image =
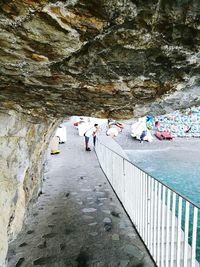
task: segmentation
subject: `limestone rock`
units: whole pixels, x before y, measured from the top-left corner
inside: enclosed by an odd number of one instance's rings
[[[200,41],[200,4],[198,0],[183,1],[153,0],[148,2],[144,1],[118,0],[80,0],[58,1],[48,0],[38,1],[14,0],[9,2],[3,1],[0,5],[0,40],[1,44],[0,57],[0,98],[1,108],[9,108],[16,109],[17,104],[25,113],[29,113],[37,119],[44,116],[55,117],[80,114],[108,117],[125,118],[144,115],[148,112],[155,113],[161,113],[176,109],[200,104],[199,97],[199,79],[200,57],[199,51]]]
[[[3,112],[5,113],[0,112],[0,121],[1,125],[0,130],[0,145],[1,149],[0,166],[0,182],[1,186],[0,197],[0,208],[2,216],[0,216],[0,266],[3,266],[7,251],[8,241],[13,238],[15,238],[21,229],[27,207],[32,200],[37,197],[39,191],[42,185],[43,169],[43,165],[49,140],[57,125],[56,120],[48,120],[45,122],[38,124],[34,124],[28,120],[27,115],[22,114],[13,111]]]

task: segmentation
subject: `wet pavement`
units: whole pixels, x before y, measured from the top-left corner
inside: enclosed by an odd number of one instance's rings
[[[150,267],[154,266],[143,244],[137,234],[109,184],[100,167],[94,150],[86,152],[84,146],[84,137],[79,137],[77,131],[69,122],[67,125],[67,143],[60,145],[61,150],[61,154],[51,156],[48,162],[48,171],[45,176],[43,191],[38,200],[34,205],[25,221],[22,232],[18,236],[9,246],[8,259],[8,267],[25,267],[37,266],[60,267]]]

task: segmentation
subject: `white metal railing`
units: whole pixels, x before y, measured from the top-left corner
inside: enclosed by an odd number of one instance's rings
[[[143,171],[128,160],[110,149],[98,139],[96,146],[96,153],[100,164],[111,185],[124,207],[155,262],[160,267],[200,267],[200,255],[197,256],[196,252],[200,253],[199,249],[200,237],[200,215],[198,219],[199,207],[176,192]]]

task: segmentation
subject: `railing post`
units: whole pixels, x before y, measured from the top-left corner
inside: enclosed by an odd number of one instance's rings
[[[154,197],[154,181],[151,177],[150,180],[151,187],[150,192],[150,226],[149,230],[150,234],[150,246],[149,248],[152,255],[153,253],[153,240],[154,232],[153,225],[153,221],[154,203],[153,199]]]
[[[165,237],[165,220],[166,216],[165,211],[166,203],[165,205],[166,195],[166,188],[167,187],[163,186],[162,197],[162,221],[161,219],[162,224],[161,233],[161,267],[164,267],[164,255],[165,249],[164,245]]]
[[[183,198],[179,197],[178,216],[178,224],[177,239],[177,267],[181,267],[180,262],[180,258],[181,242],[181,230],[182,214],[182,199]]]
[[[139,173],[139,184],[138,189],[140,197],[140,199],[138,203],[139,203],[139,231],[141,234],[142,236],[143,230],[143,202],[142,189],[143,191],[142,184],[143,186],[142,182],[143,182],[141,177],[141,173]]]
[[[153,255],[155,260],[157,259],[157,225],[158,221],[157,216],[157,202],[158,196],[157,198],[158,183],[159,182],[155,181],[155,185],[154,200],[154,248],[153,252],[154,251]]]
[[[191,267],[195,267],[196,251],[196,244],[197,230],[198,214],[198,210],[195,206],[194,208],[193,221],[193,226],[192,241],[192,250],[191,263]]]
[[[174,265],[174,253],[175,255],[174,250],[175,234],[175,216],[176,200],[176,195],[173,191],[172,198],[172,213],[171,228],[171,262],[170,266],[173,267]]]
[[[185,218],[185,222],[184,237],[184,267],[187,267],[188,265],[188,240],[189,224],[189,210],[190,206],[189,202],[186,201],[186,205]]]
[[[171,196],[171,192],[168,188],[167,197],[167,217],[166,232],[166,253],[165,262],[166,262],[165,266],[168,267],[169,265],[169,250],[170,246],[169,241],[170,243],[170,218],[171,210],[170,212]]]
[[[147,246],[148,242],[148,201],[149,203],[148,198],[148,179],[147,174],[144,174],[145,186],[145,242]]]
[[[150,250],[151,244],[150,236],[151,226],[151,179],[148,175],[147,178],[147,245]]]
[[[159,267],[160,265],[160,250],[161,244],[160,240],[161,242],[160,236],[161,230],[160,232],[161,228],[160,230],[161,226],[161,190],[162,186],[159,182],[158,191],[158,226],[157,233],[158,231],[157,240],[157,262]]]

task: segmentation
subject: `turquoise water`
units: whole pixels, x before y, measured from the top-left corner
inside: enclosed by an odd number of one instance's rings
[[[130,160],[138,166],[153,176],[192,201],[200,206],[200,155],[196,155],[192,152],[183,150],[179,151],[174,150],[172,154],[172,150],[153,151],[145,150],[136,150],[132,151],[127,149],[127,153]]]
[[[179,150],[171,149],[167,149],[165,150],[158,150],[154,151],[146,150],[127,150],[126,152],[130,160],[136,165],[149,174],[161,181],[172,189],[184,196],[190,200],[194,203],[200,206],[200,151]],[[200,263],[200,213],[199,215],[198,225],[197,244],[198,244],[197,255],[198,260]]]

